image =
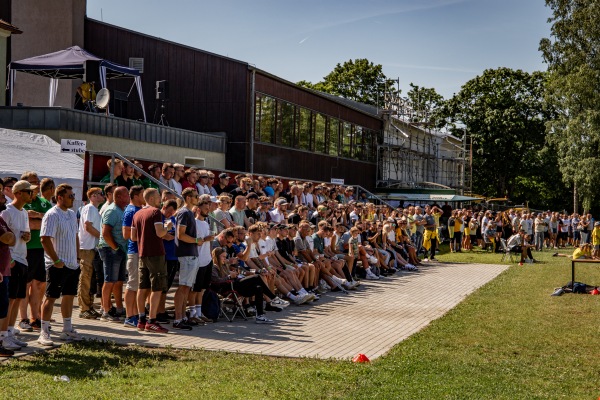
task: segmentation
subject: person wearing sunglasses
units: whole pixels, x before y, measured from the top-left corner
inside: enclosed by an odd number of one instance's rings
[[[0,339],[4,348],[12,350],[17,350],[28,344],[17,339],[15,335],[21,332],[14,327],[20,303],[26,297],[27,277],[27,249],[26,244],[30,241],[31,237],[28,214],[24,206],[32,201],[33,189],[37,188],[24,180],[15,182],[12,188],[12,193],[14,197],[11,203],[6,205],[6,209],[0,214],[10,229],[16,235],[16,242],[10,249],[10,254],[15,266],[11,267],[11,276],[9,280],[9,310],[7,319],[4,320],[3,324],[0,328]]]

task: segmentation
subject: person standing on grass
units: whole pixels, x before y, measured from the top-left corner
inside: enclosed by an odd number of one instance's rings
[[[12,337],[8,337],[8,325],[9,297],[9,281],[11,273],[11,258],[9,246],[14,246],[16,242],[16,237],[2,217],[0,215],[0,357],[9,357],[14,355],[14,350],[18,350],[22,347],[12,341]],[[0,212],[6,208],[6,201],[5,196],[1,195],[3,188],[2,180],[0,180]]]
[[[183,326],[190,326],[185,323],[185,309],[191,287],[194,285],[199,267],[198,262],[198,246],[203,243],[198,240],[193,208],[198,205],[199,199],[198,193],[195,189],[190,187],[185,189],[182,194],[185,203],[177,212],[175,216],[177,221],[176,238],[176,253],[178,257],[180,265],[179,280],[179,286],[174,296],[175,310],[175,319],[173,323],[174,329],[190,330]]]
[[[16,235],[16,242],[10,249],[11,257],[14,263],[11,269],[11,276],[9,280],[9,291],[8,336],[11,336],[13,341],[23,347],[27,344],[13,337],[15,333],[20,333],[14,327],[19,309],[20,302],[26,297],[27,277],[27,271],[28,267],[27,258],[27,249],[26,244],[30,241],[31,237],[28,214],[24,207],[26,204],[31,202],[34,187],[27,181],[22,180],[16,182],[12,187],[13,200],[10,204],[6,205],[6,209],[0,214],[10,229]]]
[[[125,306],[126,318],[124,322],[124,326],[137,328],[137,316],[139,312],[137,306],[137,294],[139,283],[139,265],[140,267],[138,248],[138,244],[131,239],[131,228],[134,216],[145,204],[143,195],[145,190],[140,184],[139,186],[134,186],[129,189],[130,203],[124,210],[123,219],[123,237],[127,242],[127,256],[126,267],[128,278],[126,283],[125,298]],[[122,310],[117,309],[117,313],[121,314]]]
[[[172,227],[172,221],[168,220],[164,223],[160,208],[160,193],[155,189],[151,188],[144,191],[143,196],[146,206],[136,213],[133,219],[131,229],[131,240],[137,243],[140,257],[139,272],[139,289],[137,293],[137,307],[139,314],[137,328],[141,330],[142,326],[145,331],[159,333],[165,333],[169,331],[160,325],[156,318],[158,309],[163,291],[167,289],[167,268],[165,258],[165,249],[162,239]],[[150,305],[148,319],[145,312],[145,303],[148,296]]]
[[[102,302],[103,312],[100,319],[104,321],[119,322],[120,318],[115,308],[112,307],[112,301],[111,297],[114,295],[116,308],[123,309],[122,292],[122,288],[125,277],[125,267],[124,262],[127,243],[123,236],[122,229],[122,225],[124,210],[130,200],[129,193],[126,187],[117,187],[114,191],[113,196],[114,200],[102,214],[102,230],[101,237],[99,241],[99,250],[100,256],[103,262],[104,274],[104,283],[102,289]]]
[[[20,313],[21,319],[19,326],[21,331],[31,331],[34,329],[39,331],[40,327],[40,313],[45,287],[46,278],[44,260],[44,251],[41,244],[40,237],[40,233],[41,221],[45,213],[53,206],[52,203],[39,196],[38,197],[40,181],[36,172],[28,171],[22,174],[21,179],[28,181],[32,186],[33,191],[30,203],[24,205],[24,209],[28,212],[31,239],[27,244],[27,255],[28,267],[26,297],[20,304]],[[29,305],[31,309],[31,319],[29,318],[28,309]]]
[[[79,283],[80,269],[78,261],[78,252],[79,246],[77,216],[72,209],[75,197],[71,185],[61,184],[56,188],[55,195],[57,205],[45,214],[42,223],[40,235],[45,254],[46,269],[47,273],[46,296],[42,306],[41,332],[37,342],[45,346],[50,346],[54,344],[50,336],[49,326],[55,301],[62,295],[61,306],[61,311],[63,319],[63,330],[59,337],[61,340],[82,341],[82,337],[72,326],[71,318],[73,307],[73,302]]]
[[[101,217],[99,213],[98,207],[104,200],[104,194],[101,188],[92,188],[87,191],[87,196],[89,203],[81,209],[81,215],[79,223],[80,263],[80,269],[81,271],[78,290],[79,317],[87,319],[96,319],[101,316],[93,307],[93,299],[90,288],[94,271],[93,262],[97,254],[97,247],[99,242],[101,227]]]

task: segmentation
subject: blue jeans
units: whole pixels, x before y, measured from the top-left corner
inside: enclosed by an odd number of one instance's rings
[[[98,251],[103,262],[104,282],[108,283],[112,283],[120,281],[125,281],[125,265],[124,261],[126,255],[120,248],[116,251],[108,247],[101,247]]]

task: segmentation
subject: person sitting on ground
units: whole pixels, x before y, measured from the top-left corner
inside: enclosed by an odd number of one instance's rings
[[[572,255],[562,254],[558,253],[554,253],[553,256],[558,257],[563,257],[570,258],[574,260],[579,259],[595,259],[592,254],[592,245],[587,243],[582,244],[574,250]]]

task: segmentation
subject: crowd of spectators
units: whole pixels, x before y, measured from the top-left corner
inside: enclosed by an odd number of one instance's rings
[[[77,295],[80,320],[95,319],[147,332],[165,333],[170,329],[188,331],[215,321],[203,312],[206,292],[234,291],[244,298],[244,315],[252,316],[257,324],[274,324],[267,312],[276,313],[292,304],[311,304],[330,291],[345,293],[358,287],[362,280],[380,280],[401,270],[414,271],[423,263],[435,260],[440,241],[449,238],[452,252],[470,251],[475,245],[497,249],[502,240],[524,260],[533,259],[530,248],[562,247],[592,241],[597,253],[600,234],[590,231],[595,224],[591,216],[507,211],[496,213],[471,209],[452,210],[449,205],[393,207],[371,203],[365,196],[355,196],[354,187],[310,182],[291,181],[241,174],[235,176],[168,163],[150,165],[146,170],[154,179],[145,178],[137,169],[117,159],[108,161],[108,174],[101,179],[103,186],[88,189],[84,207],[73,210],[75,196],[70,185],[55,185],[51,178],[40,180],[35,172],[25,172],[19,179],[9,177],[0,181],[0,295],[0,355],[9,356],[28,343],[19,340],[20,331],[39,331],[39,344],[53,346],[53,334],[62,340],[79,341],[82,337],[72,325],[73,302]],[[64,329],[59,333],[51,332],[53,303],[60,297]],[[177,281],[173,310],[166,310],[167,293]]]

